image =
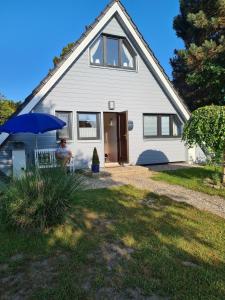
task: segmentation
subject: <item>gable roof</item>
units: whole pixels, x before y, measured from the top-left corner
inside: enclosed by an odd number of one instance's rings
[[[97,35],[109,20],[116,14],[119,16],[141,49],[152,69],[152,70],[164,88],[170,98],[182,115],[185,120],[188,120],[190,113],[184,102],[179,96],[165,72],[144,38],[141,34],[124,7],[119,0],[112,0],[95,20],[92,24],[87,27],[85,32],[81,36],[74,44],[72,48],[54,68],[50,70],[46,77],[45,77],[25,100],[13,115],[17,115],[30,112],[40,101],[61,77],[76,59]],[[5,142],[9,135],[4,133],[0,134],[0,146]]]

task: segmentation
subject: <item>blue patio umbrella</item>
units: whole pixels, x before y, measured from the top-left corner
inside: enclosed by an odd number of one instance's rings
[[[66,124],[66,123],[55,116],[49,114],[41,113],[30,113],[26,114],[23,114],[13,117],[8,120],[1,126],[0,127],[0,133],[3,132],[10,134],[21,133],[32,133],[37,134],[55,130],[60,129],[62,129]],[[36,141],[36,147],[37,145],[37,139]]]

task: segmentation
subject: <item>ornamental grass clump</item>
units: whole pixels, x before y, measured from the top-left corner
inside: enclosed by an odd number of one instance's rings
[[[62,222],[66,212],[75,196],[75,192],[83,188],[83,176],[76,174],[67,174],[65,169],[59,168],[53,169],[45,169],[41,170],[35,169],[31,171],[27,171],[23,177],[12,180],[5,190],[1,200],[1,221],[10,226],[27,229],[35,230],[39,231]]]

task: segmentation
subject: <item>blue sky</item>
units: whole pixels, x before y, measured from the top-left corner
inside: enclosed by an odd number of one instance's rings
[[[23,100],[29,94],[48,72],[53,65],[52,61],[53,57],[60,54],[62,48],[68,43],[77,39],[84,30],[85,26],[91,23],[110,0],[65,0],[61,1],[57,0],[8,0],[6,1],[0,1],[0,14],[1,18],[0,35],[0,92],[5,95],[8,99],[19,100]],[[177,38],[172,26],[173,18],[178,14],[179,8],[179,0],[122,0],[129,13],[169,76],[171,75],[171,68],[169,64],[169,59],[173,54],[174,48],[182,48],[183,44],[181,40]]]

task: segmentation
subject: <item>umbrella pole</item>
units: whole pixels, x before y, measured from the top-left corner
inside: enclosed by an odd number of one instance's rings
[[[37,135],[36,133],[35,135],[35,143],[36,151],[38,148]]]

